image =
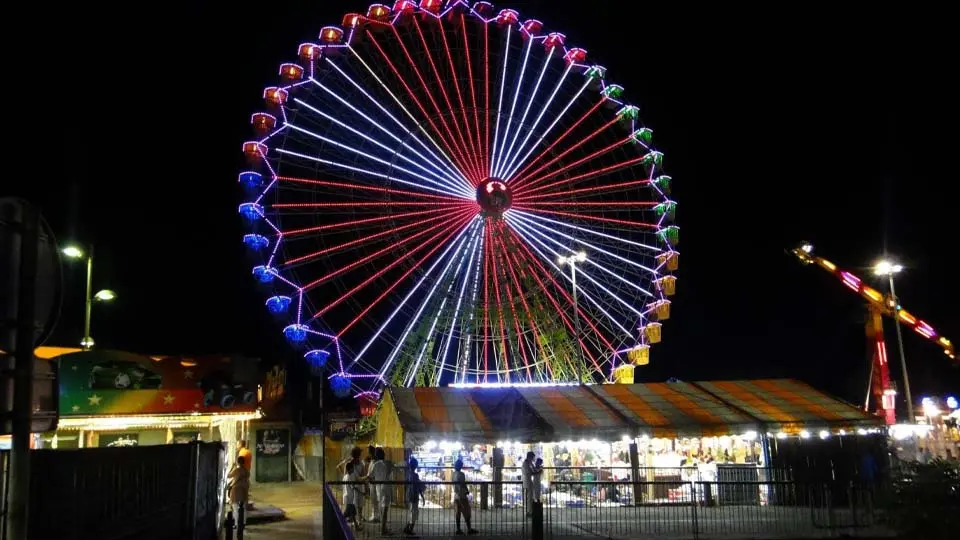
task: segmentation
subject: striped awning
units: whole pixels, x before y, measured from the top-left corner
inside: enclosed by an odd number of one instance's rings
[[[642,434],[665,438],[715,436],[744,433],[749,430],[768,432],[875,427],[882,426],[882,419],[794,380],[751,380],[537,387],[482,388],[393,388],[389,390],[406,443],[412,446],[431,439],[449,438],[467,442],[492,442],[503,440],[542,442],[587,438],[619,439],[623,435],[634,436]]]
[[[715,381],[695,383],[700,387],[726,402],[747,413],[769,429],[789,432],[798,431],[804,426],[845,427],[873,426],[880,423],[878,417],[870,415],[847,403],[818,391],[806,384],[798,381],[785,379],[767,380]]]

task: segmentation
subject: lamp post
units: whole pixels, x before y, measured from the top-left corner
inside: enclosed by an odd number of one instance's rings
[[[904,384],[905,396],[907,404],[908,423],[914,423],[915,419],[908,375],[903,344],[902,335],[898,313],[899,309],[899,303],[896,295],[894,281],[894,275],[902,271],[904,266],[886,260],[882,260],[874,265],[874,273],[878,276],[886,276],[888,279],[891,297],[894,302],[894,317],[902,372]]]
[[[574,314],[574,322],[576,335],[578,358],[575,364],[575,372],[579,384],[583,384],[583,379],[581,371],[581,366],[583,363],[583,354],[581,345],[579,342],[581,332],[578,305],[578,295],[576,281],[576,264],[585,262],[587,258],[585,251],[580,251],[573,255],[558,257],[558,263],[562,266],[565,264],[569,264],[571,272],[571,277],[573,294]]]
[[[92,305],[94,301],[108,302],[116,299],[116,293],[108,289],[100,290],[96,294],[92,294],[92,282],[93,250],[92,245],[87,253],[77,246],[71,245],[63,248],[60,253],[72,259],[86,259],[85,313],[84,318],[84,328],[83,337],[81,341],[81,348],[84,350],[90,350],[95,344],[90,332]]]

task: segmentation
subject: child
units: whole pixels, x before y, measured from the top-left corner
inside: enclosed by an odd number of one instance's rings
[[[343,503],[345,508],[344,516],[347,521],[353,524],[355,529],[358,531],[362,530],[359,514],[357,509],[356,502],[358,495],[358,487],[357,483],[359,479],[353,462],[347,462],[345,466],[345,474],[343,477],[344,487]]]
[[[424,494],[425,488],[417,472],[418,462],[416,459],[411,457],[409,464],[405,502],[406,502],[409,510],[409,520],[408,524],[403,530],[405,534],[412,535],[414,527],[417,521],[419,513],[419,504],[421,500],[425,503],[425,498]]]

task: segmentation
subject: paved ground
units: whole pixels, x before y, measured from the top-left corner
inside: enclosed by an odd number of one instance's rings
[[[842,512],[829,513],[821,509],[775,506],[730,506],[710,508],[675,505],[654,507],[545,508],[545,537],[550,540],[574,538],[646,539],[661,538],[683,539],[698,537],[704,539],[765,538],[823,538],[847,535],[856,536],[886,536],[874,527],[851,529],[842,526],[850,522]],[[248,526],[245,536],[247,540],[319,540],[321,536],[321,490],[319,484],[294,483],[253,486],[251,496],[255,503],[268,504],[282,508],[286,514],[285,520]],[[524,516],[523,509],[506,508],[498,510],[473,510],[473,524],[482,534],[471,538],[480,540],[489,538],[519,540],[532,537],[531,524]],[[423,538],[454,538],[455,525],[453,511],[435,508],[420,509],[417,533]],[[399,508],[392,508],[388,520],[392,538],[403,538],[401,531],[408,518],[407,512]],[[363,532],[357,535],[358,540],[380,539],[379,524],[368,523]]]

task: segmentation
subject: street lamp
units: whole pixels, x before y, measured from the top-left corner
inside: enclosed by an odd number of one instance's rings
[[[576,264],[586,262],[587,258],[585,251],[581,251],[569,256],[558,256],[558,262],[560,265],[569,264],[571,271],[571,277],[573,294],[574,314],[574,319],[577,345],[575,345],[579,353],[579,359],[576,361],[575,368],[578,384],[583,384],[583,379],[581,371],[581,364],[583,364],[583,356],[582,347],[579,341],[581,333],[578,305],[578,295],[576,283]]]
[[[894,283],[894,275],[900,272],[905,268],[901,265],[887,260],[880,260],[873,266],[874,274],[878,276],[887,276],[894,313],[894,317],[899,349],[904,386],[907,405],[908,423],[915,423],[915,419],[907,369],[899,317],[898,314],[900,304],[896,295]]]
[[[81,248],[71,245],[63,248],[61,252],[64,256],[74,259],[86,259],[86,281],[85,304],[84,331],[81,346],[84,350],[88,350],[93,347],[94,341],[90,334],[90,326],[92,305],[94,300],[104,302],[113,301],[116,297],[116,293],[108,289],[100,290],[96,294],[92,294],[92,276],[93,248],[91,247],[87,254]]]

